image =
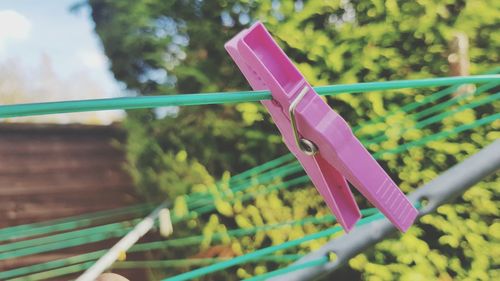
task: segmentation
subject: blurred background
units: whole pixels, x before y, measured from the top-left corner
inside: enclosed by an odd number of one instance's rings
[[[0,55],[2,78],[0,93],[2,103],[17,103],[41,101],[52,101],[66,99],[83,99],[113,97],[123,95],[124,86],[115,80],[109,69],[109,61],[103,52],[102,46],[94,32],[94,24],[90,18],[90,9],[82,9],[71,13],[70,8],[76,1],[61,1],[57,0],[43,5],[36,4],[32,1],[0,1],[1,12],[0,17]],[[124,115],[120,112],[92,113],[71,114],[11,120],[17,122],[109,124],[114,121],[120,120]]]
[[[0,4],[0,104],[5,104],[147,95],[162,95],[247,90],[249,86],[222,46],[228,39],[257,20],[261,20],[312,85],[323,85],[498,73],[500,42],[500,1],[444,0],[437,1],[359,0],[320,1],[196,0],[191,1],[155,0],[125,1],[97,0],[10,1],[2,0]],[[153,110],[105,111],[2,119],[0,125],[0,201],[3,227],[32,223],[144,203],[156,204],[166,199],[173,202],[173,212],[178,218],[190,212],[185,195],[210,194],[213,198],[213,212],[192,216],[175,224],[173,238],[202,235],[201,243],[187,247],[152,250],[133,257],[139,260],[158,260],[200,258],[231,258],[266,246],[275,245],[327,228],[332,224],[303,225],[263,231],[244,237],[233,237],[226,233],[230,230],[327,215],[329,211],[314,187],[308,183],[255,196],[250,201],[239,200],[236,192],[228,202],[225,193],[233,176],[286,154],[287,150],[266,110],[257,102],[240,104],[158,108]],[[499,91],[496,83],[480,91],[476,85],[465,85],[450,90],[418,111],[400,111],[403,106],[421,101],[444,87],[335,95],[327,98],[328,103],[354,127],[364,124],[356,133],[406,194],[500,137],[499,120],[417,146],[400,149],[402,145],[471,123],[499,112],[499,100],[470,105]],[[342,280],[494,280],[500,277],[500,228],[498,201],[500,183],[496,174],[467,191],[457,202],[440,207],[437,213],[425,216],[405,234],[384,241],[352,259],[346,267],[330,278]],[[0,261],[0,269],[7,270],[108,248],[121,234],[91,241],[54,252],[41,252],[34,256],[8,256]],[[206,276],[200,280],[239,280],[282,267],[282,262],[261,262],[237,266]],[[155,280],[187,271],[195,267],[162,268],[146,267],[119,271],[130,278]],[[425,126],[419,125],[425,108],[447,103],[433,114],[455,112]],[[273,176],[268,182],[250,181],[248,190],[257,192],[290,179],[292,174]],[[325,237],[292,249],[290,253],[304,254],[317,249],[332,237]],[[153,231],[143,242],[163,239]],[[370,207],[368,202],[356,193],[360,207]],[[62,281],[75,275],[53,276]],[[223,239],[212,239],[215,233],[222,235]]]

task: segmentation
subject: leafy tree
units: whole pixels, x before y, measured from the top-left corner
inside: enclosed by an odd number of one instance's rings
[[[455,32],[464,32],[470,39],[471,73],[479,73],[498,65],[500,8],[498,1],[475,1],[453,0],[431,1],[362,0],[356,1],[259,1],[246,0],[184,1],[161,0],[123,1],[88,0],[96,26],[96,30],[112,63],[112,70],[118,80],[123,81],[130,90],[142,95],[207,92],[249,88],[223,48],[224,42],[256,19],[262,20],[288,54],[313,85],[444,76],[449,72],[448,45]],[[183,194],[208,190],[225,171],[236,173],[281,155],[286,151],[267,113],[257,103],[243,103],[236,105],[192,107],[170,110],[165,118],[150,110],[130,111],[125,126],[129,133],[127,145],[129,168],[137,185],[145,196],[153,198],[160,194],[167,194],[172,198]],[[427,216],[400,239],[387,240],[351,261],[350,266],[369,280],[431,280],[472,279],[486,280],[499,274],[494,268],[498,266],[498,205],[494,202],[499,186],[493,179],[468,191],[458,204],[443,206],[437,214]],[[455,163],[459,162],[499,136],[499,120],[492,125],[431,143],[425,148],[412,148],[401,155],[383,155],[384,165],[406,192],[428,181]],[[227,231],[225,225],[243,227],[324,214],[328,212],[314,188],[276,192],[256,198],[252,205],[217,203],[217,214],[192,220],[186,227],[202,228],[204,233]],[[358,136],[368,138],[381,133],[387,136],[383,142],[368,146],[374,152],[389,149],[439,131],[465,124],[498,111],[500,106],[497,102],[451,116],[428,128],[410,129],[416,121],[414,117],[402,114],[391,115],[385,122],[376,122],[357,132]],[[335,96],[327,100],[351,125],[384,116],[405,104],[421,99],[433,91],[426,89]],[[320,227],[294,227],[286,231],[270,231],[254,239],[226,240],[236,254],[271,244],[278,244],[301,235],[318,231]],[[224,278],[241,278],[276,268],[275,264],[261,264],[257,266],[242,266]],[[307,252],[320,246],[324,240],[302,246],[298,251]],[[201,247],[209,247],[212,243],[208,237]],[[465,104],[470,98],[463,98],[456,105]],[[218,197],[220,190],[210,191]]]

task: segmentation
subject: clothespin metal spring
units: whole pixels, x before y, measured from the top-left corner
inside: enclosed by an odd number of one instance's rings
[[[301,138],[298,132],[295,115],[295,110],[297,106],[305,95],[309,90],[308,86],[305,86],[293,101],[289,108],[289,113],[291,124],[293,130],[295,141],[300,150],[305,154],[309,156],[314,156],[318,151],[317,146],[311,141],[305,138]]]

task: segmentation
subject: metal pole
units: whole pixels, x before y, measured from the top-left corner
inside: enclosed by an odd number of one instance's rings
[[[94,281],[97,277],[114,263],[122,253],[126,252],[132,246],[154,226],[154,223],[158,216],[161,210],[167,207],[169,204],[166,200],[141,221],[126,235],[121,239],[106,253],[94,264],[75,280],[78,281]]]
[[[427,184],[411,193],[409,196],[410,201],[414,203],[421,203],[422,207],[419,210],[419,217],[435,211],[438,206],[450,202],[460,195],[469,188],[484,178],[500,169],[500,138],[488,146],[469,158],[451,168]],[[329,263],[319,266],[311,267],[285,274],[269,279],[275,281],[313,280],[321,278],[333,272],[343,266],[351,258],[397,231],[396,229],[386,218],[378,221],[356,228],[351,232],[336,239],[332,240],[316,251],[312,252],[289,266],[293,266],[319,259],[332,253],[336,254],[336,259]]]

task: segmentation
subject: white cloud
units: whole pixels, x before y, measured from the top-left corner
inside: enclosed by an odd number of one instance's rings
[[[30,21],[23,15],[13,10],[0,10],[0,52],[7,47],[5,46],[11,42],[19,41],[23,41],[27,39],[30,35],[32,25]]]
[[[96,70],[105,70],[107,67],[108,60],[107,59],[102,53],[92,50],[79,51],[78,56],[81,61],[86,67]]]

